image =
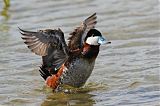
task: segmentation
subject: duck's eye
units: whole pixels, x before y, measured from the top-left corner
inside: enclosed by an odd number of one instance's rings
[[[96,35],[92,34],[92,38],[93,37]]]

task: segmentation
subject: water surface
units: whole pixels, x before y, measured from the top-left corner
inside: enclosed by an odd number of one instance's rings
[[[44,0],[12,0],[9,8],[4,7],[3,0],[0,0],[0,10],[1,14],[0,19],[0,105],[5,106],[40,106],[38,105],[47,106],[64,106],[68,105],[77,106],[93,106],[91,105],[100,106],[159,106],[160,96],[160,74],[159,76],[160,68],[160,29],[160,23],[158,0]],[[78,25],[79,25],[81,21],[94,12],[97,12],[98,20],[97,28],[113,43],[107,46],[102,46],[100,53],[97,59],[95,67],[91,76],[88,80],[84,88],[80,90],[80,92],[68,94],[60,93],[53,93],[44,86],[44,81],[40,76],[38,70],[41,63],[41,58],[31,53],[23,42],[17,27],[20,27],[26,30],[33,30],[33,31],[46,28],[56,28],[60,27],[65,33],[65,37],[67,38],[69,33]]]

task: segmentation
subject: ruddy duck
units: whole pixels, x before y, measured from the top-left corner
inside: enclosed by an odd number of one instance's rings
[[[51,87],[54,91],[60,84],[64,84],[75,87],[79,87],[83,86],[91,74],[95,64],[95,61],[99,52],[99,48],[101,44],[104,44],[111,43],[105,39],[100,32],[96,29],[95,28],[96,23],[97,23],[96,19],[97,19],[96,13],[93,14],[86,19],[85,19],[79,27],[76,27],[72,33],[70,33],[71,36],[67,39],[69,40],[68,45],[66,43],[64,37],[64,33],[59,28],[57,29],[52,29],[40,30],[36,32],[28,31],[23,30],[19,28],[20,29],[20,33],[23,35],[22,38],[24,42],[32,52],[40,56],[42,56],[42,66],[41,66],[39,71],[41,76],[42,76],[45,81],[47,86]]]

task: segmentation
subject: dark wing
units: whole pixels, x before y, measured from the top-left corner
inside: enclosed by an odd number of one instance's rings
[[[43,56],[50,55],[48,54],[48,50],[51,46],[52,47],[56,48],[55,47],[59,48],[61,47],[64,54],[67,55],[67,48],[66,43],[64,39],[64,35],[62,31],[60,29],[58,30],[53,30],[49,29],[45,30],[40,30],[37,32],[26,31],[19,28],[21,34],[23,35],[22,38],[23,39],[25,44],[29,46],[27,47],[34,53],[38,55]]]
[[[49,29],[45,30],[41,30],[37,32],[25,31],[21,29],[20,28],[20,32],[23,36],[22,39],[26,41],[23,43],[27,44],[29,49],[36,54],[42,56],[43,64],[44,67],[47,68],[56,68],[62,65],[66,58],[67,58],[68,54],[68,48],[65,41],[63,32],[60,29],[56,30]]]
[[[71,33],[70,32],[71,37],[70,35],[69,40],[68,46],[70,50],[73,50],[81,48],[83,45],[84,39],[86,36],[86,35],[90,29],[94,28],[97,22],[97,20],[96,22],[97,17],[95,12],[94,14],[90,16],[82,22],[82,24],[78,27]]]

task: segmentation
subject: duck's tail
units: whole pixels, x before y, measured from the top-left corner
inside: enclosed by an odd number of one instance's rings
[[[61,65],[63,66],[59,68],[61,69],[57,69],[59,70],[55,73],[57,74],[53,73],[55,74],[51,74],[50,71],[51,67],[50,69],[45,67],[43,64],[40,68],[39,73],[40,71],[40,74],[45,81],[46,85],[54,90],[56,89],[60,82],[59,81],[61,74],[62,76],[64,65]]]
[[[41,67],[40,65],[40,71],[39,69],[40,74],[45,81],[46,81],[46,79],[50,76],[52,76],[43,64]]]

